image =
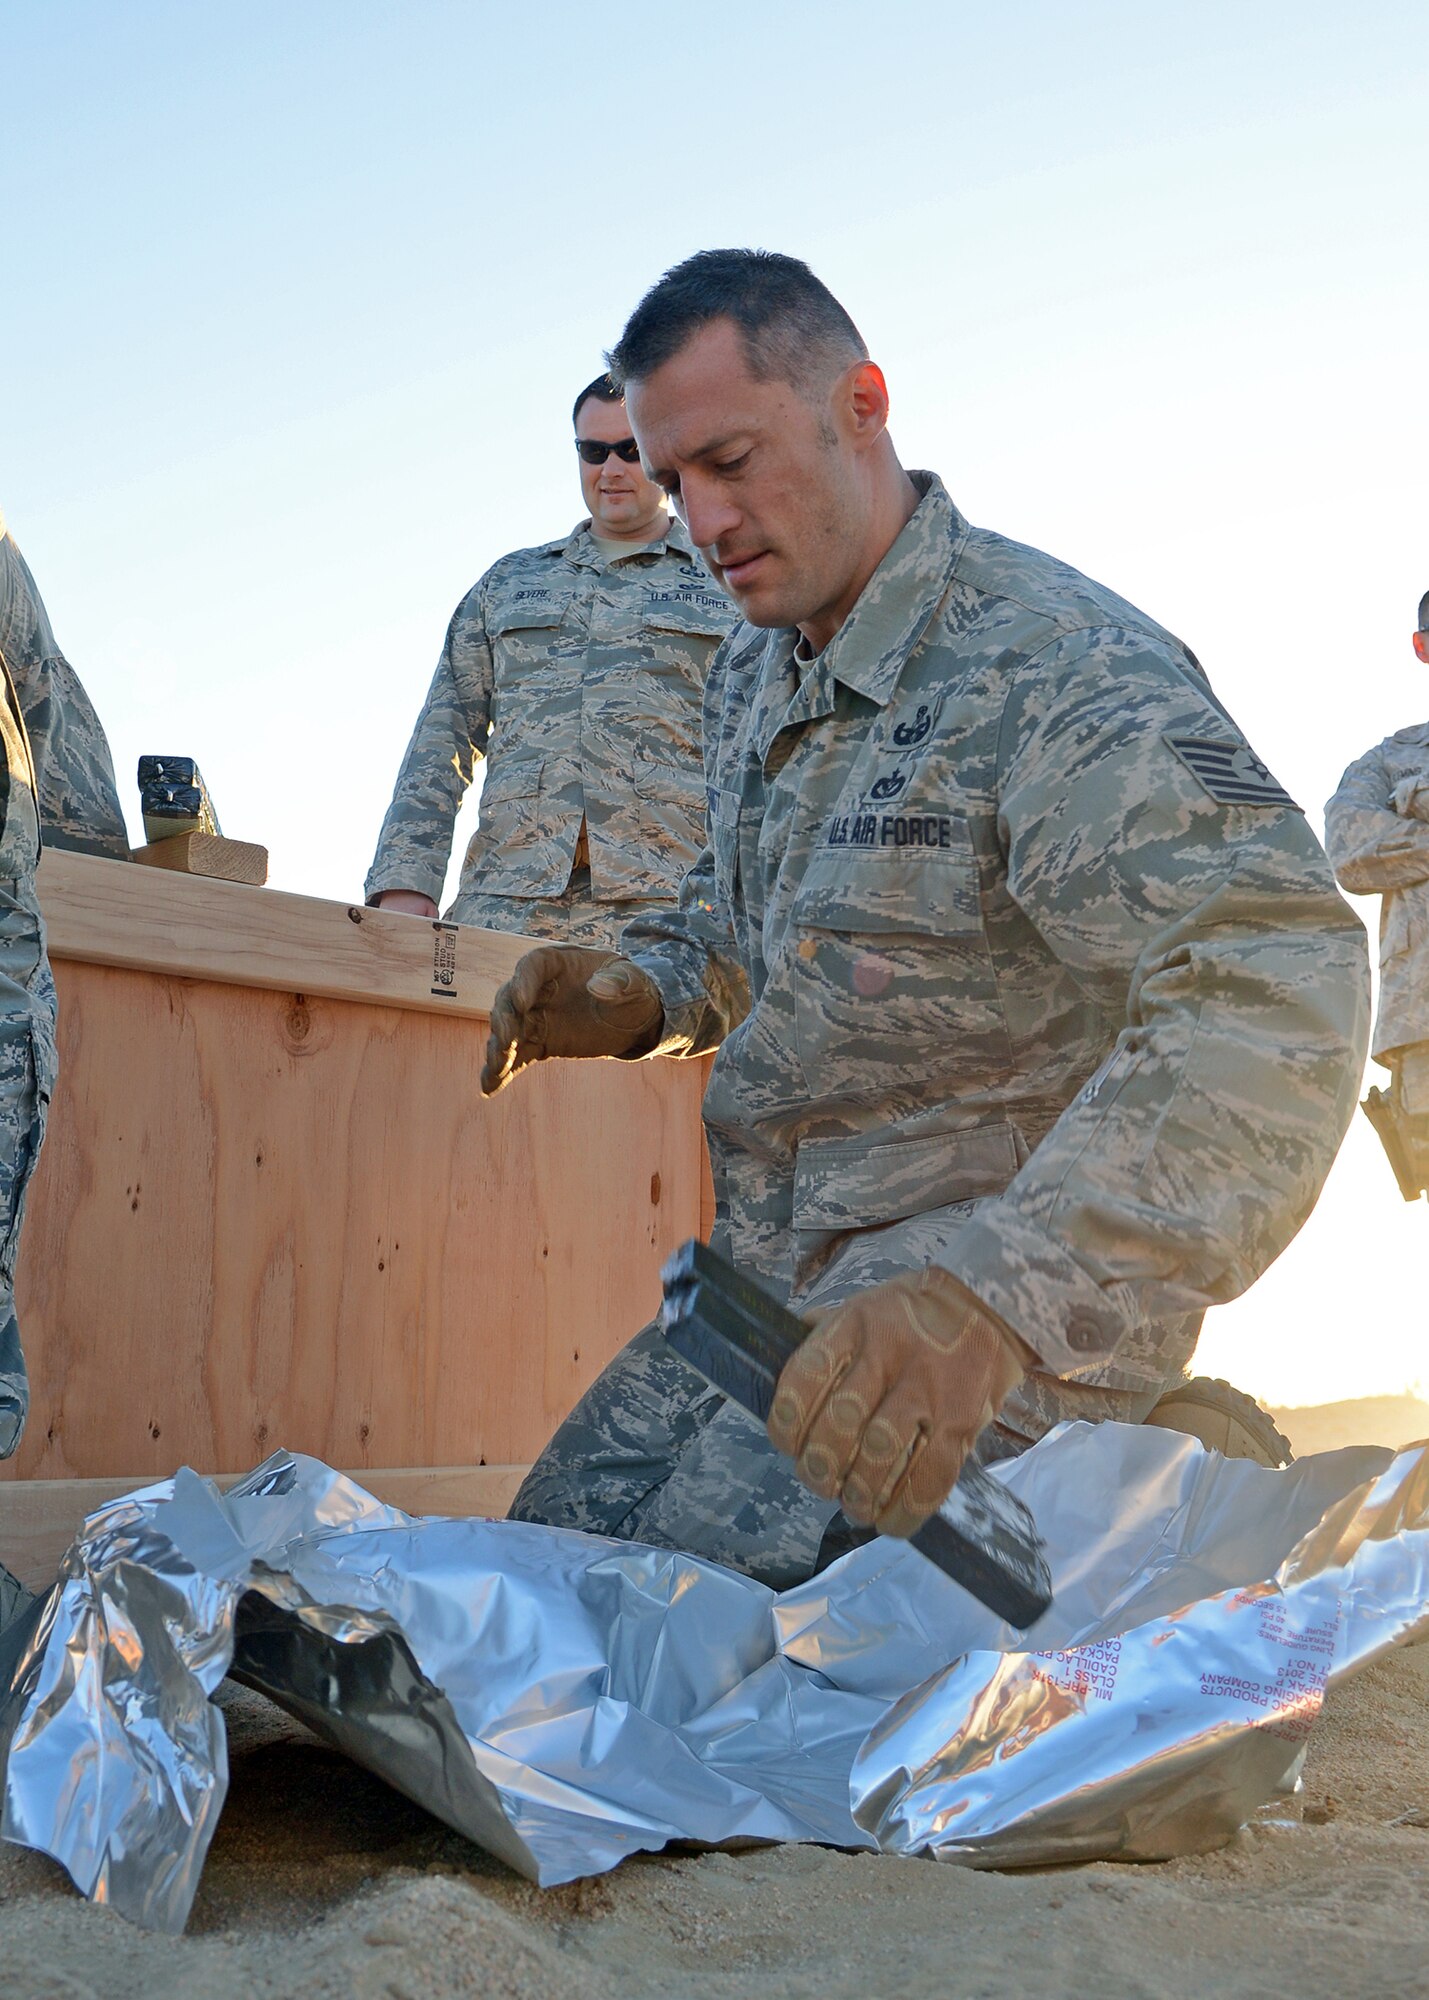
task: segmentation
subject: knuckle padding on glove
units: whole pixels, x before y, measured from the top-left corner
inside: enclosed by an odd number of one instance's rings
[[[815,1475],[816,1490],[830,1489],[822,1497],[835,1497],[846,1484],[859,1460],[870,1451],[869,1423],[883,1399],[886,1386],[884,1374],[874,1358],[861,1351],[838,1366],[805,1430],[806,1442],[796,1462],[802,1476],[806,1464],[830,1468]]]
[[[927,1434],[921,1421],[884,1420],[881,1409],[867,1425],[859,1454],[843,1484],[842,1501],[851,1518],[864,1522],[877,1520],[888,1509],[924,1448]]]
[[[781,1373],[769,1421],[771,1438],[778,1448],[798,1459],[802,1454],[809,1431],[819,1417],[828,1396],[840,1382],[855,1358],[853,1333],[824,1335],[817,1328]]]
[[[977,1436],[1025,1369],[1025,1352],[950,1274],[936,1268],[883,1282],[822,1317],[780,1379],[769,1421],[771,1441],[794,1457],[801,1479],[823,1498],[838,1498],[852,1519],[872,1522],[883,1532],[907,1536],[939,1505],[951,1488]]]

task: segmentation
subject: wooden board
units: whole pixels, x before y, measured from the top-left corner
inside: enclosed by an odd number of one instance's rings
[[[192,832],[154,841],[132,851],[132,860],[140,864],[172,871],[260,886],[266,883],[269,857],[267,847],[211,834]]]
[[[59,850],[46,850],[37,876],[52,958],[188,976],[270,990],[360,1000],[472,1019],[483,1015],[530,942],[519,937],[228,882],[171,873]]]
[[[142,1476],[72,1480],[28,1480],[0,1485],[0,1553],[11,1572],[30,1589],[41,1590],[54,1581],[59,1564],[86,1517],[108,1501],[148,1483]],[[416,1515],[503,1517],[529,1467],[498,1465],[481,1467],[375,1468],[349,1475],[380,1500]],[[239,1475],[221,1475],[216,1483],[226,1488]]]

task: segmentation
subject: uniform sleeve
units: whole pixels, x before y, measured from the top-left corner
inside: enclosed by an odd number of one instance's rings
[[[1402,889],[1429,880],[1429,825],[1417,817],[1404,817],[1396,810],[1392,784],[1379,747],[1349,766],[1326,808],[1326,848],[1340,886],[1352,894],[1371,894]]]
[[[440,901],[449,860],[456,817],[488,742],[494,681],[492,651],[484,618],[485,578],[459,606],[449,626],[443,650],[404,757],[364,889],[369,904],[388,889],[412,890]]]
[[[106,733],[81,683],[63,656],[55,655],[40,662],[36,672],[22,675],[19,691],[35,766],[43,844],[128,861],[130,846]]]
[[[708,843],[685,877],[675,907],[637,918],[623,929],[620,948],[624,955],[635,960],[659,988],[664,1005],[665,1032],[653,1055],[700,1056],[716,1048],[750,1011],[749,973],[736,936],[735,916],[718,888],[713,846]],[[714,753],[722,728],[730,640],[728,634],[712,657],[703,696],[702,738],[707,797],[707,822],[711,842],[721,834],[717,788],[713,785]],[[736,828],[723,831],[737,839]]]
[[[1143,1322],[1227,1301],[1254,1282],[1308,1216],[1352,1114],[1369,1031],[1368,970],[1363,929],[1343,901],[1302,814],[1284,805],[1222,802],[1274,782],[1253,759],[1254,780],[1199,775],[1168,742],[1223,744],[1239,735],[1171,654],[1139,634],[1103,630],[1065,638],[1023,669],[1007,703],[999,754],[999,795],[1011,894],[1050,948],[1090,995],[1124,1023],[1107,1057],[1001,1196],[980,1208],[941,1260],[1026,1340],[1049,1371],[1070,1376],[1102,1366]]]
[[[44,844],[128,861],[130,848],[107,736],[78,675],[59,651],[43,602],[23,556],[7,538],[3,548],[12,572],[6,653],[25,721],[36,776],[37,798]]]
[[[718,903],[712,850],[707,846],[682,883],[678,905],[665,912],[643,916],[626,926],[619,943],[622,954],[634,960],[658,986],[664,1007],[665,1030],[652,1055],[700,1056],[716,1048],[750,1011],[750,996],[746,970],[738,955],[729,912]]]

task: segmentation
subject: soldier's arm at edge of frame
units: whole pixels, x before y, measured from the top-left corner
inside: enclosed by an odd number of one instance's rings
[[[1397,815],[1392,806],[1392,789],[1381,745],[1349,766],[1325,810],[1327,852],[1341,888],[1352,894],[1371,895],[1414,886],[1429,879],[1429,824]]]

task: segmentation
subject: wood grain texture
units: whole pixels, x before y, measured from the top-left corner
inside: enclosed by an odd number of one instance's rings
[[[17,1304],[34,1394],[29,1429],[0,1478],[156,1477],[185,1462],[204,1472],[243,1472],[281,1444],[350,1468],[528,1463],[600,1367],[656,1309],[661,1260],[701,1222],[701,1063],[549,1063],[487,1103],[476,1090],[485,1027],[459,1017],[86,964],[60,954],[74,939],[55,926],[62,1068],[47,1140],[32,1187],[17,1279]],[[297,900],[92,861],[123,881],[271,905]]]
[[[269,858],[267,847],[258,844],[234,840],[223,836],[194,832],[153,841],[132,851],[132,860],[140,864],[176,872],[261,886],[266,882]]]
[[[49,931],[50,958],[175,974],[263,989],[378,1003],[472,1019],[487,1014],[496,991],[530,944],[519,937],[202,877],[195,877],[57,850],[44,852],[37,881]]]
[[[700,1195],[698,1229],[697,1233],[701,1241],[708,1242],[714,1227],[716,1215],[716,1196],[708,1150],[703,1138],[702,1129],[700,1152]],[[714,1060],[713,1055],[699,1059],[701,1099],[707,1086]]]
[[[147,1483],[143,1476],[120,1478],[16,1481],[0,1484],[0,1544],[7,1567],[28,1588],[39,1591],[54,1581],[60,1563],[86,1517],[102,1505]],[[376,1468],[349,1474],[378,1499],[416,1515],[503,1517],[529,1467],[497,1465],[480,1467]],[[228,1487],[238,1475],[221,1475],[216,1483]]]

